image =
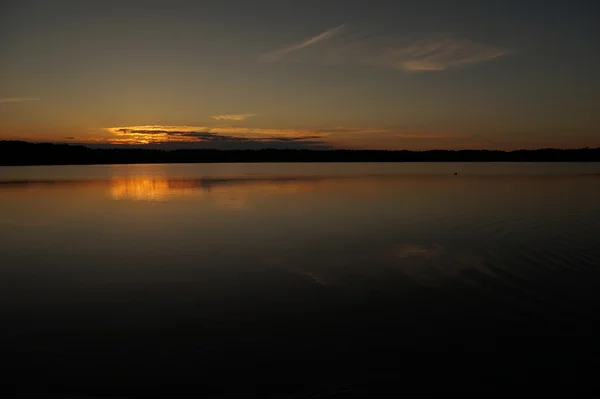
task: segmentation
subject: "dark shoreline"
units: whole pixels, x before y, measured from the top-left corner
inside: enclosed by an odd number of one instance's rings
[[[138,148],[91,148],[81,145],[41,143],[32,143],[20,141],[0,141],[0,166],[70,165],[119,164],[195,163],[291,163],[324,162],[329,163],[356,162],[600,162],[600,148],[519,150],[511,151],[489,150],[429,150],[425,151],[391,150],[307,150],[281,149],[243,150],[188,149],[167,150]]]

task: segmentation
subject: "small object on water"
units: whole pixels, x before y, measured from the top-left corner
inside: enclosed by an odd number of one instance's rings
[[[456,173],[455,171],[454,175],[458,175],[457,171]]]

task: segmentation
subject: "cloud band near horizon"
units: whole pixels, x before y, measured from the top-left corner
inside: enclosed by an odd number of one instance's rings
[[[150,144],[159,145],[163,144],[184,146],[189,145],[195,148],[302,148],[311,149],[356,148],[356,144],[361,146],[375,138],[383,143],[389,143],[384,147],[398,147],[398,143],[424,143],[416,146],[421,146],[425,143],[437,141],[454,142],[467,137],[463,135],[450,132],[438,132],[421,129],[412,129],[366,128],[341,126],[330,128],[308,129],[289,129],[238,127],[177,126],[146,125],[148,126],[130,126],[109,128],[105,129],[112,134],[110,138],[102,140],[93,140],[94,143],[143,145]]]

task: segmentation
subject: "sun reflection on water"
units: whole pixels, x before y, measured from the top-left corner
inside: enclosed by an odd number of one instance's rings
[[[197,179],[178,179],[168,178],[164,176],[148,175],[149,176],[115,177],[110,180],[109,196],[115,200],[152,201],[195,200],[200,199],[211,202],[222,208],[235,209],[247,208],[249,203],[259,204],[264,197],[275,198],[283,196],[306,194],[321,190],[334,192],[338,191],[350,194],[360,194],[364,195],[371,192],[376,192],[381,183],[370,185],[363,182],[357,186],[356,181],[346,179],[334,180],[328,180],[309,178],[259,178],[255,179],[241,178],[233,178],[217,179],[213,178]]]
[[[162,177],[140,177],[136,178],[118,178],[112,179],[110,191],[112,198],[116,200],[158,201],[164,201],[173,197],[202,195],[202,190],[198,190],[197,185],[192,181],[167,179]]]
[[[247,208],[249,200],[254,197],[275,196],[310,191],[314,190],[315,184],[293,180],[280,182],[246,179],[227,179],[223,180],[211,179],[197,179],[191,180],[167,178],[159,176],[137,176],[135,177],[123,177],[113,178],[110,182],[109,196],[115,200],[152,201],[167,201],[189,199],[201,199],[214,203],[217,207],[233,210],[239,210]]]

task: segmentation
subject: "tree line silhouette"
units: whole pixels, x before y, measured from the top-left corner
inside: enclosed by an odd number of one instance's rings
[[[321,150],[287,149],[237,150],[198,149],[183,149],[169,150],[134,148],[91,148],[81,145],[42,143],[33,143],[21,141],[0,141],[0,165],[69,165],[102,164],[159,163],[198,163],[237,162],[600,162],[600,148],[519,150],[511,151],[489,150],[433,150],[421,151],[399,150]]]

